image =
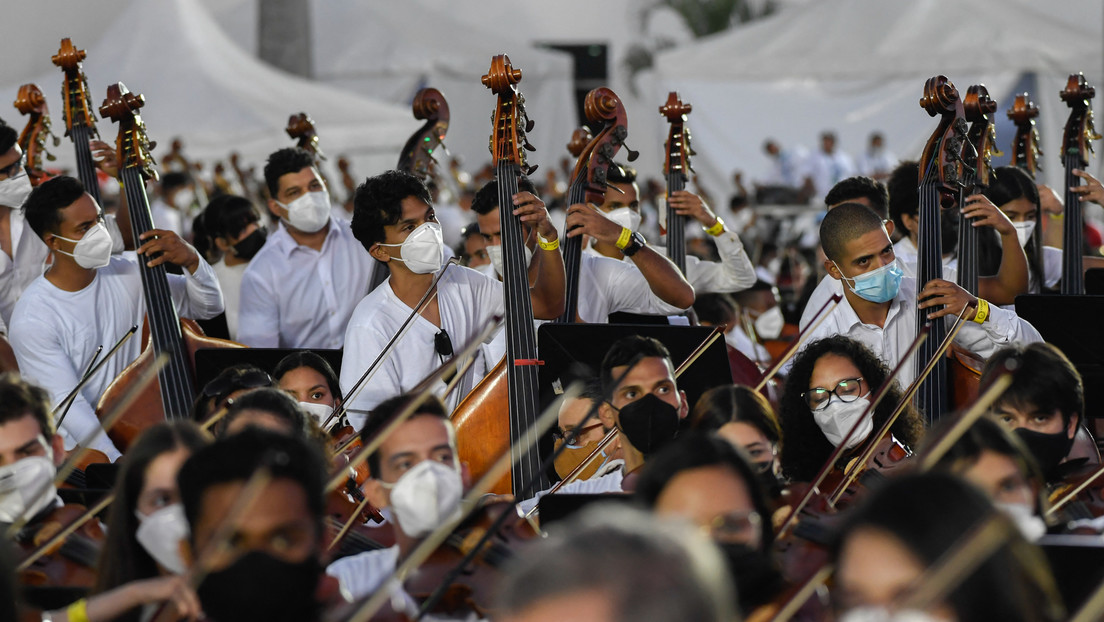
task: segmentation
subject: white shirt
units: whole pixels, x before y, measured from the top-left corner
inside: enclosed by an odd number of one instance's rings
[[[59,403],[77,384],[98,346],[103,345],[105,354],[134,324],[141,327],[146,311],[138,259],[134,251],[111,256],[109,265],[96,271],[92,282],[80,291],[70,292],[59,289],[42,275],[29,286],[17,304],[12,318],[10,339],[24,378],[47,389],[54,404]],[[105,452],[113,461],[120,455],[105,434],[89,440],[102,430],[93,409],[106,388],[141,351],[141,338],[137,335],[127,341],[122,347],[84,387],[74,401],[59,430],[68,450],[78,443]],[[196,274],[167,275],[172,297],[181,316],[196,319],[208,319],[223,311],[223,299],[212,268],[201,258]]]
[[[43,274],[46,260],[49,254],[49,249],[26,222],[21,208],[10,208],[11,257],[0,251],[0,318],[6,323],[10,323],[15,304],[29,284]]]
[[[903,277],[897,296],[892,301],[883,327],[862,323],[845,296],[806,341],[806,346],[819,339],[835,335],[844,335],[864,344],[890,368],[894,368],[915,339],[917,331],[916,280],[910,277]],[[955,342],[982,358],[987,358],[1002,346],[1017,343],[1041,342],[1042,338],[1036,329],[1013,312],[990,305],[990,315],[984,323],[964,322]],[[912,360],[906,361],[898,378],[905,387],[916,378],[917,369],[914,356]],[[955,318],[949,317],[945,320],[949,327]]]
[[[1043,269],[1044,273],[1043,286],[1049,289],[1057,286],[1061,280],[1063,268],[1063,253],[1062,249],[1048,246],[1043,246]],[[1038,275],[1032,274],[1029,288],[1029,292],[1034,293],[1039,293]]]
[[[859,171],[862,175],[868,176],[876,179],[888,177],[897,165],[898,159],[894,154],[884,149],[873,151],[868,151],[860,158]]]
[[[818,203],[822,203],[823,198],[837,182],[855,175],[855,169],[852,159],[846,154],[837,149],[833,153],[829,154],[819,150],[809,156],[806,162],[806,174],[812,181],[815,193],[814,198]]]
[[[226,320],[230,339],[237,340],[241,295],[241,284],[248,262],[232,266],[227,266],[224,258],[212,266],[223,294]]]
[[[186,233],[183,220],[183,216],[181,212],[168,204],[159,197],[152,202],[150,206],[152,221],[155,228],[173,231],[183,238]]]
[[[349,222],[331,217],[321,251],[297,244],[282,222],[250,262],[242,278],[238,334],[238,341],[250,347],[281,348],[342,348],[346,327],[354,309],[367,293],[375,261],[354,237]]]
[[[725,339],[727,344],[740,352],[750,360],[754,362],[769,364],[772,360],[769,351],[761,344],[753,342],[741,325],[737,324],[725,334]]]
[[[583,480],[577,480],[563,486],[554,494],[598,494],[621,493],[625,492],[622,487],[624,476],[623,469],[619,468],[604,475]],[[536,507],[542,497],[549,493],[545,490],[538,493],[531,498],[518,503],[519,508],[522,514],[527,514],[532,508]]]
[[[437,301],[441,322],[440,328],[421,315],[416,316],[408,331],[382,363],[371,380],[355,398],[348,397],[349,392],[394,335],[413,310],[397,297],[390,286],[390,278],[365,297],[353,311],[345,336],[345,347],[340,378],[341,389],[349,403],[349,422],[357,429],[363,426],[367,414],[381,402],[411,389],[450,358],[437,354],[434,337],[443,329],[449,336],[455,353],[462,351],[495,317],[504,315],[502,286],[499,282],[468,268],[451,265],[437,284]],[[483,369],[481,361],[477,359],[448,398],[450,409],[471,390]],[[441,396],[446,385],[440,381],[434,391]]]

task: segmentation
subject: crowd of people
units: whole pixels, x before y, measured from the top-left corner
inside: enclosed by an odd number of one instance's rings
[[[857,165],[826,131],[815,154],[799,153],[765,142],[773,172],[748,191],[738,173],[729,199],[692,184],[674,193],[620,161],[610,162],[603,204],[569,203],[571,161],[505,195],[491,165],[469,174],[454,160],[426,180],[400,169],[328,180],[312,152],[293,146],[270,153],[259,176],[236,160],[203,175],[175,141],[159,181],[148,184],[153,228],[139,232],[120,184],[114,147],[94,140],[102,205],[79,179],[59,170],[32,186],[16,130],[0,122],[0,364],[10,371],[0,377],[0,518],[9,546],[0,548],[0,619],[53,621],[244,620],[449,619],[542,620],[1065,620],[1085,601],[1059,579],[1070,575],[1044,545],[1053,534],[1104,533],[1095,430],[1079,369],[1016,311],[1017,295],[1051,291],[1063,276],[1059,195],[1014,165],[995,169],[990,184],[941,216],[943,277],[920,282],[918,163],[890,155],[877,131]],[[515,304],[502,285],[511,253],[527,263],[529,332],[555,319],[618,324],[596,361],[552,403],[557,420],[544,442],[512,453],[539,452],[557,485],[515,495],[486,495],[465,454],[483,432],[453,421],[468,397],[514,349],[499,321]],[[149,426],[127,441],[103,425],[103,397],[146,347],[137,336],[111,348],[148,316],[149,267],[168,271],[160,301],[213,336],[279,354],[270,367],[247,357],[209,372],[185,416]],[[961,322],[954,345],[982,362],[978,387],[1012,382],[966,427],[950,414],[937,421],[909,400],[925,366],[911,354],[920,315],[933,322]],[[732,368],[731,379],[692,394],[669,335],[649,329],[653,324],[713,326]],[[980,230],[977,292],[957,285],[959,227]],[[685,218],[689,254],[681,271],[663,245],[667,218]],[[817,224],[790,232],[771,210],[799,203]],[[1104,185],[1079,170],[1081,200],[1104,202]],[[565,303],[568,265],[577,265],[578,308]],[[525,248],[509,249],[504,225],[519,221]],[[578,263],[564,262],[565,241],[580,238],[584,249]],[[1104,266],[1090,232],[1083,269]],[[60,578],[44,569],[52,562],[83,567]],[[1099,583],[1104,565],[1074,571]],[[754,369],[755,380],[737,381],[737,364]]]

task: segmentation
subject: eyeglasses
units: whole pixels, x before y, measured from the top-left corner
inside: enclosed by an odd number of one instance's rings
[[[0,170],[0,176],[6,179],[15,177],[18,173],[22,171],[25,165],[25,156],[21,156],[18,160]]]
[[[711,520],[709,524],[701,526],[713,540],[721,542],[746,542],[758,544],[760,536],[759,532],[762,520],[759,514],[753,511],[735,512],[718,515]]]
[[[567,430],[557,427],[552,430],[553,439],[558,443],[564,443],[570,448],[575,449],[582,446],[577,445],[578,438],[592,430],[602,426],[602,422],[598,422],[579,428],[574,428]]]
[[[812,411],[818,411],[825,408],[834,394],[842,403],[849,403],[854,401],[861,395],[862,377],[840,380],[832,390],[818,387],[810,389],[800,395]]]

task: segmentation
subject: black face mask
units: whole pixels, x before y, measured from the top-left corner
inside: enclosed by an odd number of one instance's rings
[[[1072,445],[1073,439],[1069,439],[1065,431],[1053,434],[1046,434],[1024,428],[1017,428],[1015,432],[1025,444],[1038,463],[1044,474],[1049,476],[1065,457]]]
[[[679,430],[679,422],[678,409],[649,392],[642,398],[626,405],[619,410],[619,427],[629,442],[644,455],[653,454],[676,437]]]
[[[768,558],[763,553],[744,544],[718,542],[717,545],[721,551],[733,580],[738,598],[740,610],[749,614],[757,608],[772,601],[784,586],[781,575]]]
[[[243,555],[230,566],[208,575],[196,591],[207,618],[215,622],[309,622],[317,619],[321,608],[314,595],[324,568],[313,555],[300,563],[291,563],[279,560],[261,551],[253,551]]]
[[[265,229],[259,227],[237,243],[233,245],[234,254],[238,257],[245,260],[251,260],[262,247],[265,243],[267,238],[267,233]]]

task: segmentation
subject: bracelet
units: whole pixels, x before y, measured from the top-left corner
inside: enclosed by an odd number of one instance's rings
[[[629,228],[623,227],[619,236],[615,244],[619,250],[624,250],[631,240],[632,232]]]
[[[989,316],[989,304],[985,299],[977,298],[977,310],[973,319],[973,321],[979,324],[984,323]]]
[[[68,620],[70,622],[90,622],[87,612],[87,599],[80,599],[68,607],[66,611]]]
[[[716,221],[715,224],[708,228],[703,228],[706,233],[711,236],[715,237],[721,235],[725,230],[725,225],[723,221],[720,217],[716,217]]]
[[[558,238],[554,240],[550,241],[545,240],[538,232],[537,236],[538,244],[541,249],[548,251],[554,251],[558,249],[560,245],[559,239]]]

